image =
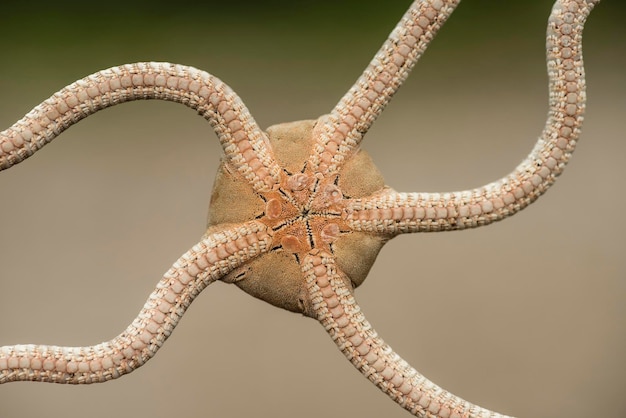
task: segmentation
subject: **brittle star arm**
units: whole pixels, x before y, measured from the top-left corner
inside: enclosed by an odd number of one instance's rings
[[[157,99],[181,103],[193,109],[210,122],[218,136],[227,158],[234,169],[243,175],[256,191],[267,191],[280,182],[281,170],[274,160],[265,135],[239,97],[222,81],[206,72],[188,66],[153,62],[130,64],[111,68],[95,73],[64,88],[39,105],[12,126],[0,133],[0,170],[6,169],[28,158],[76,122],[98,111],[120,103],[142,99]]]
[[[476,189],[449,193],[399,193],[389,189],[369,198],[354,200],[347,205],[344,215],[354,230],[396,234],[406,232],[433,231],[461,229],[488,224],[514,214],[534,201],[550,187],[563,170],[573,151],[580,133],[585,105],[585,82],[582,51],[582,36],[585,20],[598,0],[562,0],[555,3],[549,19],[547,33],[547,61],[549,80],[549,115],[543,132],[531,153],[514,171],[504,178]]]
[[[210,284],[251,259],[269,250],[272,234],[261,222],[253,221],[244,224],[231,227],[205,237],[175,262],[160,281],[135,319],[124,332],[111,340],[94,346],[78,347],[64,347],[44,345],[20,345],[0,347],[0,383],[16,381],[33,381],[78,384],[98,383],[114,379],[131,372],[152,358],[172,332],[188,307],[199,293]]]
[[[303,259],[302,270],[305,275],[312,315],[318,319],[343,353],[358,370],[392,399],[416,416],[426,418],[469,418],[473,417],[492,418],[506,417],[472,404],[450,393],[428,380],[395,353],[377,334],[363,315],[352,294],[352,290],[346,278],[337,268],[333,256],[328,252],[313,250]]]
[[[354,85],[340,100],[333,110],[326,116],[327,120],[323,125],[323,130],[319,135],[309,162],[312,171],[326,174],[338,171],[343,161],[356,150],[363,136],[383,110],[394,94],[404,81],[431,41],[461,0],[415,0]]]

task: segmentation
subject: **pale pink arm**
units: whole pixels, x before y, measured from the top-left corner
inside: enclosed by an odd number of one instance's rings
[[[134,321],[120,335],[109,341],[92,346],[78,347],[66,347],[43,345],[17,345],[0,347],[0,383],[16,381],[34,381],[58,383],[83,384],[105,382],[131,372],[152,358],[172,332],[190,304],[205,287],[247,261],[269,250],[271,234],[263,224],[254,221],[207,236],[176,261],[157,286]]]
[[[244,176],[256,191],[267,191],[280,182],[281,169],[274,160],[265,134],[258,126],[241,100],[224,82],[206,72],[188,66],[151,62],[124,65],[97,72],[64,88],[39,105],[12,126],[0,133],[0,170],[8,168],[29,157],[65,130],[80,120],[100,110],[124,102],[143,99],[157,99],[181,103],[193,109],[210,122],[218,136],[228,160],[235,170]]]
[[[481,226],[502,219],[515,213],[532,203],[552,185],[563,170],[573,151],[580,133],[585,105],[585,82],[582,51],[582,37],[585,20],[599,0],[559,0],[554,6],[548,23],[547,36],[547,61],[549,80],[549,115],[543,132],[529,156],[508,176],[477,189],[445,193],[399,193],[389,189],[373,197],[351,201],[346,209],[345,216],[355,230],[391,233],[450,230]]]
[[[357,369],[392,399],[416,416],[424,418],[504,418],[505,416],[485,409],[470,403],[446,391],[427,379],[396,354],[377,334],[362,314],[352,294],[352,290],[344,276],[337,268],[331,254],[322,251],[314,250],[303,260],[302,269],[305,275],[312,313],[321,323],[339,348]]]
[[[461,0],[415,0],[355,84],[343,97],[327,117],[328,119],[318,137],[308,164],[313,172],[320,172],[325,175],[336,172],[347,157],[356,150],[363,136],[383,110],[394,94],[404,81],[440,28]]]

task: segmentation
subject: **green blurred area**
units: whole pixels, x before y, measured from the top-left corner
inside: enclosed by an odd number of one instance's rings
[[[45,66],[46,70],[61,71],[79,54],[83,65],[112,65],[129,61],[166,59],[172,61],[184,57],[195,57],[190,61],[207,62],[223,59],[252,60],[275,62],[276,59],[295,60],[314,56],[323,62],[338,62],[357,53],[374,51],[407,8],[408,1],[385,2],[348,0],[337,2],[328,0],[312,1],[249,1],[221,2],[114,1],[105,3],[61,1],[43,3],[36,1],[16,1],[2,2],[3,18],[0,27],[0,48],[11,57],[2,64],[28,71],[28,66]],[[454,43],[444,42],[434,53],[445,54],[448,48],[466,48],[478,45],[525,43],[527,38],[541,40],[551,2],[543,0],[508,1],[478,0],[463,0],[439,37],[455,39]],[[603,23],[592,29],[604,37],[612,37],[617,42],[626,40],[626,31],[623,22],[626,17],[626,2],[604,0],[594,13],[594,20]],[[327,48],[328,43],[349,38],[350,50]],[[595,38],[590,42],[603,44]]]
[[[274,0],[270,1],[204,2],[128,1],[96,2],[58,1],[54,2],[12,1],[2,3],[3,17],[0,27],[0,49],[4,54],[0,87],[6,96],[18,96],[31,106],[44,99],[39,95],[30,97],[22,84],[27,82],[32,92],[53,85],[58,89],[81,77],[111,66],[140,61],[166,61],[194,66],[220,77],[235,89],[245,100],[252,95],[263,97],[283,92],[286,101],[295,100],[297,95],[320,101],[325,107],[297,117],[312,117],[332,105],[360,73],[408,5],[409,1],[296,1]],[[466,72],[490,79],[496,74],[545,73],[544,55],[545,25],[552,3],[544,0],[504,1],[480,0],[464,0],[441,31],[408,83],[419,83],[418,79],[450,83],[451,88],[462,88]],[[589,46],[585,53],[598,57],[588,61],[609,68],[625,68],[626,30],[623,23],[626,12],[626,2],[605,0],[597,8],[587,29]],[[424,89],[435,89],[438,83],[421,81]],[[336,96],[322,96],[327,90],[336,91]]]

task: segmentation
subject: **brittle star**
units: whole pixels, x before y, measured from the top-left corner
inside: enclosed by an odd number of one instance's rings
[[[159,99],[186,104],[208,120],[217,134],[225,154],[216,178],[209,211],[208,228],[201,241],[179,258],[161,280],[133,323],[113,340],[89,347],[22,345],[0,347],[0,382],[25,381],[84,384],[112,380],[139,368],[158,351],[196,296],[211,283],[218,280],[237,285],[244,291],[275,306],[318,319],[352,364],[392,399],[418,417],[504,417],[460,398],[433,384],[402,359],[373,331],[353,297],[354,289],[364,281],[382,245],[400,233],[458,230],[486,225],[513,215],[530,204],[552,185],[568,161],[579,136],[585,104],[585,87],[581,45],[583,25],[590,11],[600,0],[558,0],[548,22],[547,55],[550,84],[550,110],[546,127],[529,156],[510,175],[477,189],[444,193],[400,193],[387,186],[369,156],[359,148],[362,139],[460,0],[415,0],[360,78],[330,113],[315,120],[286,123],[261,130],[237,95],[224,83],[208,73],[187,66],[164,63],[139,63],[116,67],[93,74],[62,89],[0,135],[0,170],[24,161],[74,123],[102,109],[130,100]]]

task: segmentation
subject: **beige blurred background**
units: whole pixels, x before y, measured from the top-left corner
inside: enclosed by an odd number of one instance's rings
[[[474,231],[400,236],[387,245],[357,296],[367,317],[386,340],[417,369],[443,387],[475,403],[519,417],[626,417],[626,335],[625,179],[626,131],[626,9],[621,2],[606,0],[592,14],[586,32],[585,52],[588,76],[588,111],[581,144],[564,175],[546,196],[512,219]],[[202,235],[212,181],[221,150],[209,125],[190,110],[172,103],[138,102],[106,110],[76,125],[31,159],[0,174],[0,345],[23,343],[86,345],[115,337],[132,320],[165,270]],[[0,126],[7,127],[59,88],[97,70],[128,62],[159,60],[192,65],[217,75],[236,90],[262,127],[285,121],[313,118],[328,111],[355,80],[410,2],[372,1],[208,2],[203,6],[165,2],[111,2],[77,6],[63,1],[44,6],[28,1],[5,4],[0,31]],[[259,302],[235,288],[218,282],[196,300],[169,341],[149,364],[115,382],[82,387],[16,382],[0,386],[0,418],[59,417],[320,417],[404,417],[409,415],[356,372],[317,323]],[[464,0],[364,142],[391,186],[402,191],[446,191],[479,186],[507,173],[529,152],[545,121],[547,96],[544,57],[544,27],[551,5],[545,0],[506,1]]]

